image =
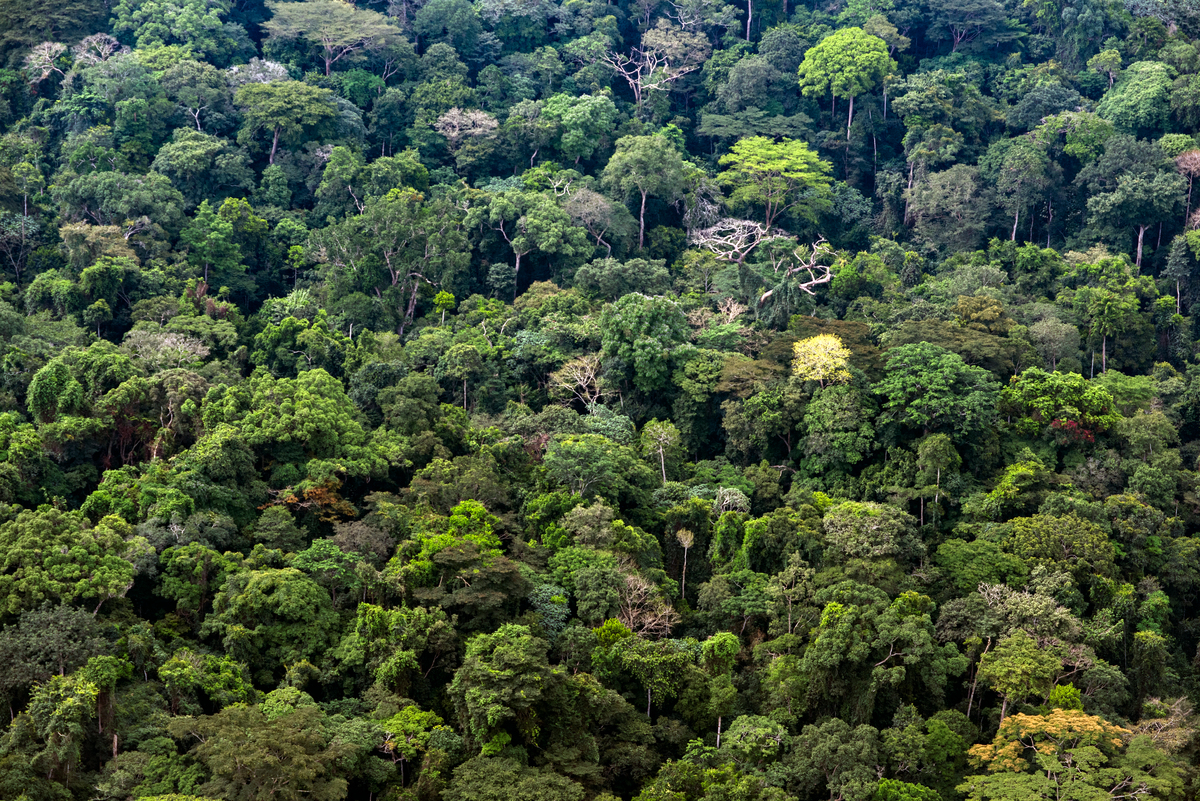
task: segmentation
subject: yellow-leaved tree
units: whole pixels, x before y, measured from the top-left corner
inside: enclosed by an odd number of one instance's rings
[[[804,380],[816,380],[822,388],[828,385],[850,382],[851,376],[847,366],[851,351],[845,347],[838,336],[826,334],[816,336],[798,341],[793,345],[793,375]]]

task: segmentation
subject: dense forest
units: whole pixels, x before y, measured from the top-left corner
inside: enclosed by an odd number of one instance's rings
[[[421,0],[0,0],[0,758],[3,801],[631,801],[1122,801],[1200,798],[1200,324],[1200,186],[1200,7],[1180,0]]]

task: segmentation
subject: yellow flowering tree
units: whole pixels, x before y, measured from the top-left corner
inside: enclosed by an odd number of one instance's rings
[[[850,381],[851,375],[847,367],[851,351],[845,347],[838,336],[824,334],[797,341],[793,347],[793,375],[803,380],[816,380],[823,389],[826,385],[846,383]]]

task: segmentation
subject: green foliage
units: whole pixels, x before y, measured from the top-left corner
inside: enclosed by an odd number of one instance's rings
[[[30,801],[330,798],[711,801],[1183,798],[1191,792],[1200,582],[1200,368],[1197,363],[1200,16],[1185,2],[853,0],[840,4],[397,0],[386,3],[164,0],[0,0],[0,710],[0,798]]]

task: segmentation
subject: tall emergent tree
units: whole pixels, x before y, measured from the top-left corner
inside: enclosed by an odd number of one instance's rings
[[[817,213],[827,207],[830,165],[820,159],[805,142],[785,138],[777,142],[761,135],[743,139],[733,146],[731,153],[721,157],[720,164],[727,169],[718,176],[722,184],[733,188],[732,200],[739,203],[763,207],[764,221],[769,229],[785,213],[794,209],[804,218],[813,219]]]
[[[336,117],[332,91],[291,80],[246,84],[237,91],[234,102],[242,109],[245,120],[239,139],[252,137],[264,129],[272,133],[272,143],[268,162],[273,165],[280,141],[299,137],[321,123]]]
[[[887,45],[881,38],[866,33],[858,26],[838,30],[807,51],[798,71],[800,87],[806,96],[820,96],[830,92],[834,106],[839,96],[849,98],[846,134],[848,140],[853,119],[855,97],[871,90],[880,84],[885,76],[897,67],[896,62],[890,58]]]

